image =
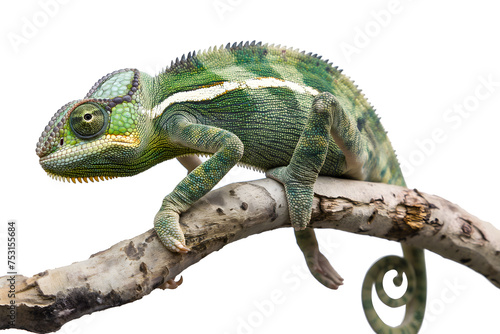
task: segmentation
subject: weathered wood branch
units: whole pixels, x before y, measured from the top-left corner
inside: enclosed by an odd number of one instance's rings
[[[87,260],[64,267],[45,271],[32,277],[15,276],[15,298],[9,297],[10,283],[14,281],[8,276],[0,277],[0,328],[20,328],[39,333],[55,331],[68,321],[93,312],[135,301],[174,278],[186,268],[229,243],[257,233],[290,226],[285,198],[281,185],[269,179],[232,184],[211,192],[199,201],[187,212],[182,215],[181,221],[191,253],[185,254],[174,254],[167,251],[157,238],[154,231],[150,230],[134,238],[120,242],[108,249],[93,255]],[[316,194],[311,225],[316,228],[331,228],[398,241],[429,250],[469,267],[483,275],[500,289],[500,231],[466,212],[457,206],[441,198],[400,187],[382,184],[327,178],[319,178],[315,188]],[[14,312],[10,302],[15,301],[15,325],[9,316]]]

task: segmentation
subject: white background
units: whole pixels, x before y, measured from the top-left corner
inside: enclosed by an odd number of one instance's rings
[[[96,80],[114,70],[131,66],[154,74],[181,54],[235,41],[258,40],[295,47],[323,55],[345,70],[361,87],[378,112],[401,160],[411,162],[405,167],[408,186],[442,196],[498,227],[498,132],[500,100],[500,59],[498,10],[493,1],[389,1],[258,1],[240,0],[176,1],[85,1],[28,0],[3,2],[0,9],[2,58],[0,154],[0,235],[4,238],[8,219],[18,220],[20,272],[26,276],[79,261],[150,228],[162,199],[186,173],[177,161],[163,163],[135,177],[90,184],[65,184],[48,178],[38,164],[34,144],[55,110],[70,100],[82,98]],[[360,302],[361,282],[368,267],[381,256],[400,253],[397,243],[331,230],[318,232],[326,253],[346,282],[338,291],[329,291],[303,272],[303,260],[290,230],[284,229],[240,240],[183,272],[184,284],[175,291],[156,291],[135,303],[85,316],[64,326],[60,333],[124,333],[161,331],[176,333],[370,333]],[[424,333],[498,333],[500,291],[478,274],[465,267],[427,252],[428,304]],[[244,169],[234,169],[220,184],[263,177]],[[276,294],[282,297],[270,307],[267,301]],[[494,82],[489,91],[480,78]],[[0,254],[5,254],[5,240],[1,239]],[[453,111],[460,107],[467,113],[462,116]],[[0,261],[2,275],[4,271],[4,261]],[[388,318],[396,324],[397,316]]]

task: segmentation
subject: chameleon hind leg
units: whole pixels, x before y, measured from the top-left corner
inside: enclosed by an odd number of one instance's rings
[[[288,166],[275,168],[268,171],[267,176],[281,182],[284,186],[292,225],[295,230],[296,240],[305,257],[309,270],[318,281],[329,288],[336,289],[341,285],[343,280],[330,264],[326,258],[319,250],[314,231],[306,227],[310,220],[313,197],[313,186],[324,163],[328,150],[328,142],[331,137],[335,138],[336,143],[343,152],[346,158],[346,171],[353,175],[360,173],[366,147],[357,128],[355,123],[343,109],[335,97],[331,93],[325,92],[315,97],[309,117]]]

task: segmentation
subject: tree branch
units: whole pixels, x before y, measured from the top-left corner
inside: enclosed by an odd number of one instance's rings
[[[14,277],[6,276],[0,278],[0,329],[19,328],[38,333],[54,332],[67,322],[93,312],[135,301],[150,293],[154,289],[167,287],[167,281],[172,280],[186,268],[227,244],[257,233],[290,226],[285,196],[281,185],[270,179],[231,184],[213,191],[201,199],[188,211],[180,217],[188,246],[193,250],[187,254],[175,254],[167,251],[157,238],[153,229],[129,240],[122,241],[108,249],[93,255],[87,260],[56,269],[48,270],[29,278],[19,275]],[[466,265],[484,276],[500,289],[500,231],[466,212],[457,206],[441,198],[400,187],[384,184],[320,177],[315,187],[316,194],[311,225],[315,228],[330,228],[402,242],[432,251],[454,261]],[[11,284],[15,279],[15,298],[9,297]],[[9,318],[14,313],[11,301],[15,302],[15,317]]]

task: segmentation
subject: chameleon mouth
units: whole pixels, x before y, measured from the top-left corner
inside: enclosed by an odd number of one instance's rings
[[[70,182],[76,183],[76,181],[80,182],[81,183],[83,182],[88,183],[88,181],[95,182],[103,181],[113,179],[117,177],[111,176],[101,176],[81,177],[69,177],[57,175],[49,172],[47,172],[47,175],[53,179],[58,181],[72,183]]]

